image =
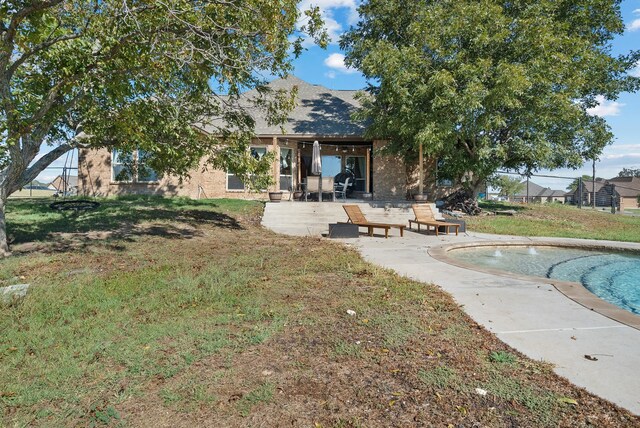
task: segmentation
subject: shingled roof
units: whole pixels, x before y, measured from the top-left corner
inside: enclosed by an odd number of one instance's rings
[[[333,90],[322,86],[308,83],[294,76],[289,76],[284,79],[277,79],[267,85],[272,89],[277,90],[281,89],[290,90],[297,86],[298,91],[296,106],[290,113],[284,128],[284,135],[290,136],[337,137],[362,138],[366,127],[364,123],[352,120],[352,115],[360,106],[355,98],[356,90]],[[253,110],[256,123],[256,135],[261,136],[283,135],[280,126],[269,125],[259,111]],[[242,99],[249,99],[258,95],[255,89],[242,94]],[[212,128],[204,127],[206,132]],[[253,109],[248,109],[250,113]]]
[[[515,194],[514,197],[521,198],[525,198],[529,195],[529,198],[538,197],[561,197],[565,195],[565,192],[560,190],[554,190],[549,188],[545,188],[529,180],[528,183],[526,180],[521,182],[524,186],[523,190]],[[527,190],[527,182],[528,184],[528,193]]]
[[[640,177],[615,177],[607,181],[615,186],[615,191],[621,196],[625,197],[629,197],[636,198],[640,193]]]

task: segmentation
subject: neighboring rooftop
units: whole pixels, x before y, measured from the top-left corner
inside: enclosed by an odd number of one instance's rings
[[[549,187],[545,188],[531,181],[526,181],[526,180],[520,183],[524,185],[524,189],[513,196],[525,198],[528,196],[529,198],[540,197],[563,197],[565,194],[565,192],[561,190],[554,190]]]

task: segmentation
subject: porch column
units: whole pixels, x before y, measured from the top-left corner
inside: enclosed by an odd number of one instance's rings
[[[273,170],[275,179],[275,187],[274,191],[280,191],[280,151],[278,145],[278,138],[274,136],[272,139],[272,149],[275,154],[275,158],[273,166]]]
[[[371,160],[370,162],[371,154],[371,148],[367,148],[366,164],[365,173],[365,191],[366,193],[370,193],[370,186],[371,166]]]
[[[297,186],[302,184],[302,180],[301,159],[301,144],[298,142],[296,142],[296,161],[297,159],[296,167],[296,171],[297,179],[296,188],[298,187]],[[301,187],[300,190],[304,190]]]

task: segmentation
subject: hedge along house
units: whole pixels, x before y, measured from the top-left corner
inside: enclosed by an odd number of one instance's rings
[[[312,145],[315,140],[320,142],[322,161],[322,175],[332,177],[348,168],[356,176],[354,197],[358,198],[367,193],[371,193],[374,199],[394,200],[405,199],[416,183],[407,184],[407,167],[401,158],[379,153],[386,143],[382,140],[369,140],[364,138],[365,124],[353,121],[352,115],[359,107],[354,90],[332,90],[319,85],[313,85],[291,76],[285,79],[279,79],[268,84],[275,90],[282,89],[289,90],[296,86],[298,90],[297,106],[289,114],[283,133],[281,126],[270,126],[260,117],[256,117],[256,137],[252,140],[251,149],[252,154],[259,157],[270,151],[276,151],[273,167],[273,177],[276,184],[270,190],[282,190],[288,198],[289,192],[297,190],[311,172]],[[231,171],[207,170],[201,167],[190,172],[190,178],[180,181],[177,177],[169,176],[161,177],[144,167],[144,154],[140,151],[133,154],[138,173],[133,176],[122,174],[123,165],[117,151],[100,150],[80,150],[78,163],[79,189],[81,194],[96,196],[109,196],[127,194],[153,194],[167,196],[184,196],[194,198],[215,198],[220,197],[250,199],[263,199],[267,197],[266,192],[249,192],[244,184]],[[435,190],[435,166],[432,173],[427,172],[427,187]],[[253,91],[247,91],[246,96],[252,96]],[[435,165],[435,161],[430,161],[428,165]],[[210,131],[204,126],[203,132]]]

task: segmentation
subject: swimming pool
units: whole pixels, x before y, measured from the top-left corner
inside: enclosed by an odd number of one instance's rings
[[[519,274],[581,283],[589,291],[608,302],[632,313],[640,315],[640,255],[634,253],[614,252],[576,248],[540,246],[505,246],[503,247],[477,247],[457,249],[448,252],[447,256],[461,262],[492,269],[498,269]]]

